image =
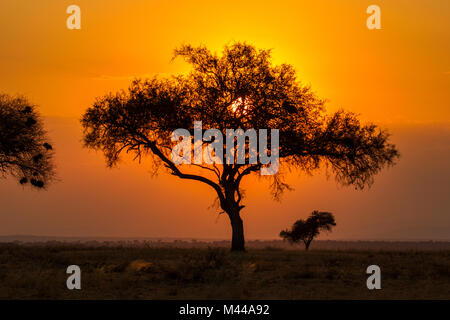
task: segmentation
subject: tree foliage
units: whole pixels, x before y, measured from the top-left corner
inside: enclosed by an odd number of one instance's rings
[[[47,139],[43,125],[35,106],[31,104],[23,97],[11,97],[5,94],[0,94],[0,176],[4,177],[10,175],[18,179],[21,184],[29,184],[34,187],[39,188],[44,188],[54,175],[54,167],[52,159],[53,155],[53,148]]]
[[[284,230],[280,232],[280,237],[285,239],[292,243],[296,243],[302,240],[305,245],[305,248],[307,251],[313,239],[319,235],[321,231],[327,231],[331,233],[332,227],[336,226],[335,219],[332,213],[326,212],[322,212],[315,210],[311,214],[306,220],[301,219],[295,222],[291,229],[292,230]]]

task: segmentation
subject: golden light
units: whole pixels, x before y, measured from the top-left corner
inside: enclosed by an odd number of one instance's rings
[[[247,106],[246,100],[244,100],[240,97],[234,101],[231,106],[233,112],[236,113],[238,109],[239,110],[241,114],[246,114],[247,108],[248,110],[248,104]]]

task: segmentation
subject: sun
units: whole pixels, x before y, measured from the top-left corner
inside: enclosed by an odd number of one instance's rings
[[[242,114],[246,114],[247,113],[248,105],[246,99],[241,99],[243,98],[239,97],[231,104],[231,108],[234,114],[235,113],[238,111]]]

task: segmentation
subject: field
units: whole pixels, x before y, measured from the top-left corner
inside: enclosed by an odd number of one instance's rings
[[[133,245],[72,244],[68,243],[23,244],[3,243],[0,247],[0,299],[450,299],[450,249],[430,250],[312,250],[308,252],[271,247],[261,248],[251,248],[245,253],[231,253],[224,247],[197,247],[185,248],[153,246],[147,244]],[[81,290],[67,290],[66,285],[66,267],[74,264],[81,267]],[[374,264],[381,267],[381,290],[368,290],[366,286],[366,267]]]

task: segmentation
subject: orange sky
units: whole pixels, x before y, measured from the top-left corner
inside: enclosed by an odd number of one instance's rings
[[[220,1],[63,0],[3,0],[0,4],[0,91],[10,94],[22,93],[39,106],[56,147],[59,181],[46,192],[30,191],[16,185],[15,181],[2,180],[0,184],[0,234],[82,235],[129,236],[221,237],[228,238],[230,233],[227,218],[207,209],[213,199],[213,192],[195,182],[179,181],[162,173],[151,180],[147,166],[127,163],[114,170],[105,169],[102,157],[80,147],[81,134],[77,120],[97,96],[126,87],[134,77],[163,76],[188,71],[188,66],[180,60],[171,61],[173,49],[183,43],[203,44],[216,51],[231,41],[245,41],[262,48],[272,48],[274,63],[290,63],[297,69],[299,78],[321,97],[327,98],[329,111],[341,108],[359,113],[362,119],[374,121],[391,130],[402,154],[399,165],[380,174],[372,190],[361,192],[339,187],[320,176],[312,178],[294,175],[289,178],[296,190],[287,194],[281,204],[268,201],[268,191],[253,181],[247,183],[247,207],[243,213],[247,236],[251,238],[275,238],[280,230],[314,209],[328,210],[336,213],[338,228],[328,238],[450,238],[450,170],[448,162],[450,139],[450,1],[226,1]],[[66,29],[66,6],[75,3],[81,7],[82,30]],[[366,6],[375,3],[380,6],[382,31],[366,29]]]

